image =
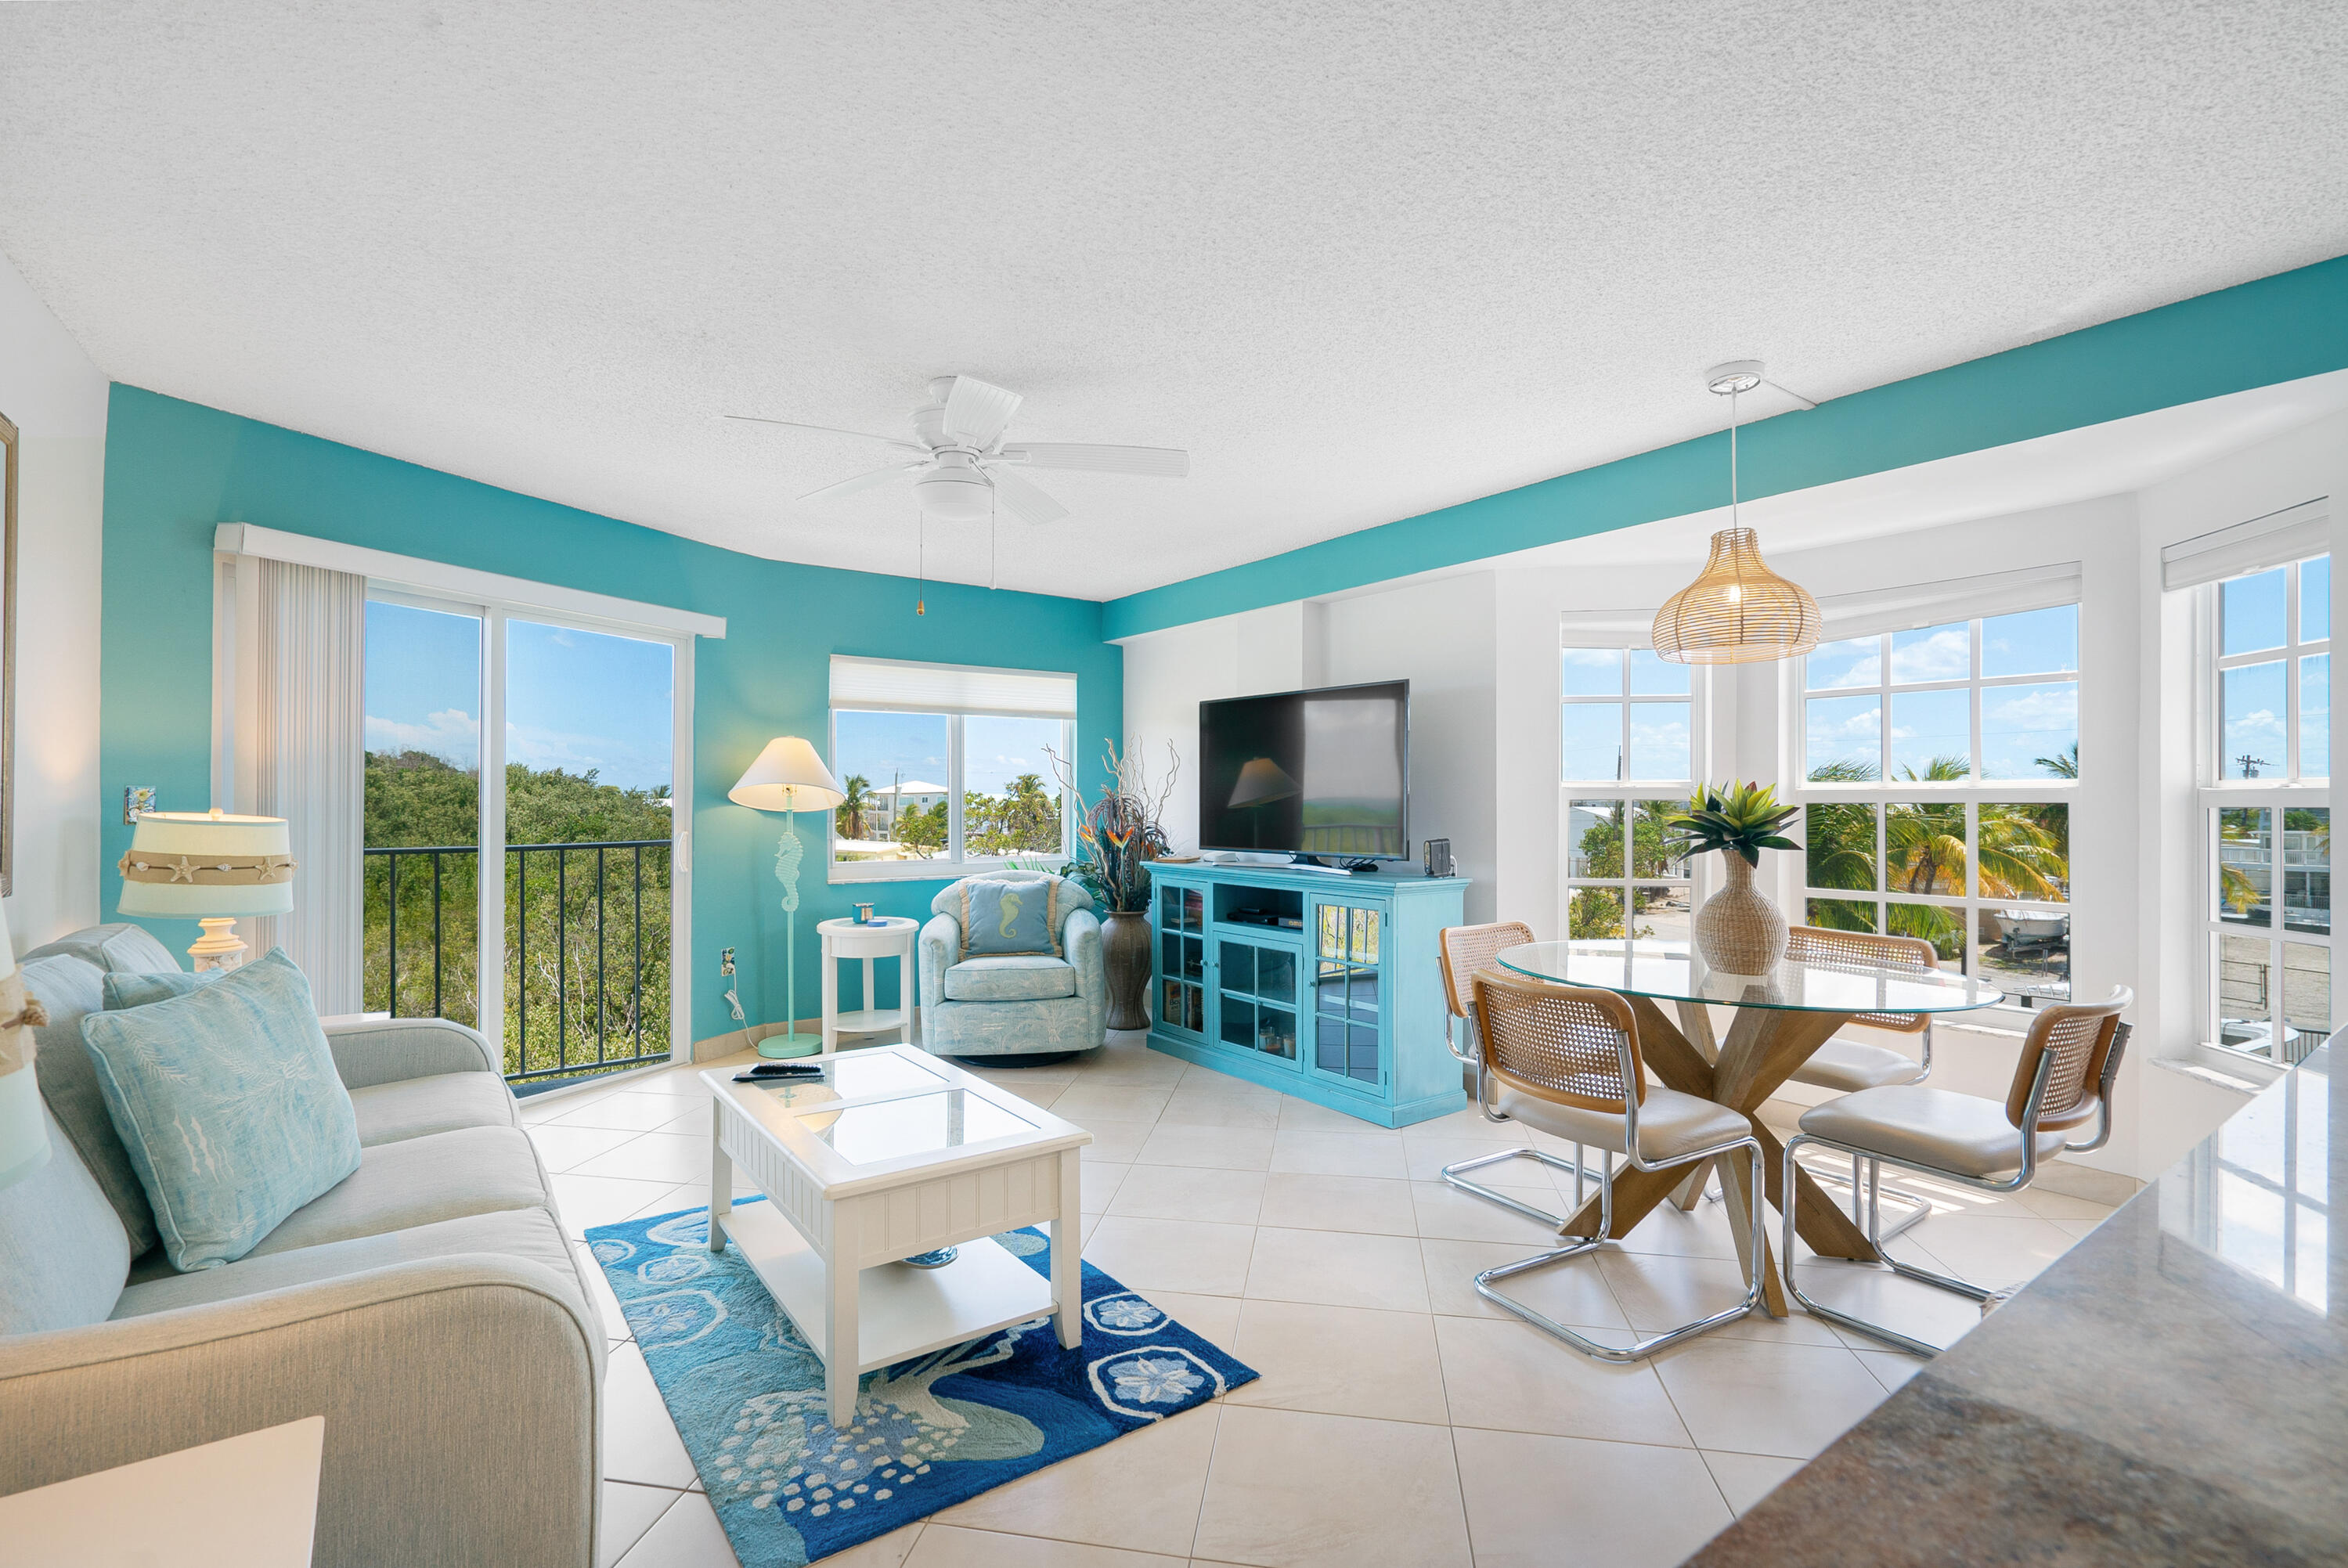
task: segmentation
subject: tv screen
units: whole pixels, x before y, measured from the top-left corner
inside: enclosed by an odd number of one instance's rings
[[[1202,850],[1280,851],[1350,859],[1406,859],[1408,682],[1397,681],[1200,703],[1200,842]]]

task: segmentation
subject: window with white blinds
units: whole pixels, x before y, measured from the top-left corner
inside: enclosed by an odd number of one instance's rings
[[[1059,779],[1072,748],[1078,686],[1073,674],[839,656],[830,661],[830,759],[849,799],[832,814],[830,862],[832,881],[957,876],[967,869],[1013,860],[1057,862],[1068,854],[1072,808]]]

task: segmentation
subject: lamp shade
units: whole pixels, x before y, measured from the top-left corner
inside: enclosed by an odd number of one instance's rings
[[[796,737],[772,738],[727,794],[730,801],[757,810],[782,812],[829,810],[845,802],[845,792],[808,740]]]
[[[287,821],[281,818],[227,814],[216,810],[209,813],[146,812],[138,820],[131,846],[117,863],[124,882],[117,908],[123,913],[167,918],[191,918],[285,914],[293,911],[294,864],[291,855]]]
[[[1665,603],[1652,625],[1652,643],[1658,658],[1681,664],[1730,664],[1788,658],[1812,650],[1819,642],[1822,620],[1816,600],[1806,590],[1772,572],[1763,561],[1754,530],[1735,526],[1713,534],[1709,559],[1696,579]]]
[[[33,1025],[45,1020],[36,1003],[29,1003],[15,958],[5,922],[5,908],[0,908],[0,1188],[4,1188],[38,1170],[49,1158],[46,1119],[34,1069],[36,1045]]]

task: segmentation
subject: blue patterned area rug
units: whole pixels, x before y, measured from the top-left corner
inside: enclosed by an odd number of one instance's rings
[[[1255,1380],[1259,1377],[1091,1264],[1083,1265],[1083,1343],[1064,1351],[1047,1317],[864,1375],[855,1424],[843,1433],[828,1423],[822,1365],[736,1250],[709,1253],[705,1208],[591,1229],[586,1233],[735,1551],[745,1568],[793,1568],[858,1544]],[[1048,1279],[1048,1238],[1027,1228],[994,1239]]]

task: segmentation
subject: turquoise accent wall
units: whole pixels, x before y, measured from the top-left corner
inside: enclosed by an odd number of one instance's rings
[[[738,948],[741,996],[753,1022],[786,1016],[784,920],[771,865],[782,819],[730,804],[724,793],[769,738],[797,733],[824,744],[829,656],[832,653],[1075,672],[1079,681],[1078,752],[1088,794],[1101,782],[1100,742],[1122,731],[1121,650],[1102,641],[1098,603],[931,583],[920,618],[913,580],[778,562],[730,552],[119,384],[111,392],[105,476],[100,810],[101,908],[111,920],[119,892],[115,864],[130,841],[118,806],[125,785],[154,784],[166,810],[210,804],[212,532],[219,522],[245,522],[588,591],[726,616],[728,636],[697,642],[694,747],[692,1020],[696,1040],[730,1027],[715,963],[722,946]],[[798,952],[799,1016],[820,1010],[816,923],[870,901],[879,913],[924,917],[939,881],[829,885],[814,853],[801,880]],[[192,922],[148,922],[175,952],[196,937]],[[800,817],[802,834],[819,835],[819,818]]]
[[[2348,367],[2348,257],[2341,257],[1859,393],[1744,427],[1740,441],[1741,490],[1746,498],[1777,494],[2089,426],[2165,407]],[[1717,507],[1728,502],[1725,433],[1691,440],[1108,602],[1103,634],[1117,639]],[[1690,397],[1704,397],[1691,372]]]

